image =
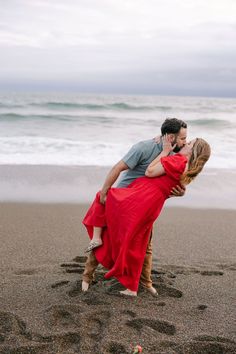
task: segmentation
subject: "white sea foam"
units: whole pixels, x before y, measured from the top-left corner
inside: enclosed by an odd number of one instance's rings
[[[236,99],[228,99],[180,97],[136,96],[86,95],[66,94],[12,94],[10,95],[0,95],[0,164],[9,164],[18,165],[23,164],[70,165],[87,165],[110,166],[117,162],[135,142],[151,138],[159,133],[161,124],[167,116],[180,118],[186,121],[189,127],[189,138],[203,137],[212,145],[212,156],[208,163],[208,167],[236,169]]]

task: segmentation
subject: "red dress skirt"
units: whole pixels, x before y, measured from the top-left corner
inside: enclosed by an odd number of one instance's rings
[[[108,192],[105,206],[100,203],[100,192],[98,192],[95,199],[84,218],[83,223],[86,227],[91,240],[94,226],[103,228],[102,237],[103,245],[93,251],[99,263],[109,270],[106,274],[105,278],[115,277],[121,284],[133,291],[137,291],[145,255],[150,234],[154,223],[161,211],[165,201],[169,196],[172,188],[179,183],[181,175],[185,169],[187,158],[180,153],[160,159],[165,170],[165,174],[161,176],[152,178],[142,177],[138,178],[125,188],[111,188]]]

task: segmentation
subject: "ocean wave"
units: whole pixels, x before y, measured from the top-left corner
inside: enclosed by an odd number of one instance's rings
[[[114,103],[109,105],[108,104],[109,108],[123,110],[143,111],[150,111],[159,110],[161,111],[172,110],[172,108],[171,106],[149,105],[151,106],[145,105],[141,106],[137,106],[124,103]]]
[[[211,118],[213,119],[197,119],[189,120],[188,123],[189,125],[200,126],[216,128],[221,127],[229,127],[233,125],[233,123],[227,120],[219,119]]]
[[[110,166],[119,160],[125,153],[128,149],[129,145],[116,143],[112,143],[100,141],[80,141],[71,139],[51,138],[41,137],[20,136],[16,137],[4,137],[0,139],[0,164],[28,164],[33,165],[37,160],[37,164],[68,165],[91,165]]]
[[[61,114],[26,114],[6,113],[2,113],[0,116],[0,120],[31,120],[33,121],[38,119],[49,120],[75,122],[78,124],[82,123],[91,124],[111,124],[115,126],[118,125],[127,124],[127,120],[130,125],[150,125],[157,126],[162,123],[156,119],[147,119],[147,120],[135,118],[111,116],[96,115],[74,114],[69,114],[65,115]]]
[[[131,146],[130,142],[111,142],[102,140],[92,141],[88,140],[80,141],[75,139],[54,137],[36,136],[26,136],[4,137],[0,138],[0,164],[19,165],[25,164],[28,165],[33,165],[36,163],[40,165],[75,165],[86,166],[90,165],[107,166],[112,166],[123,157]],[[235,150],[233,144],[229,153],[231,142],[225,142],[220,145],[219,152],[214,146],[212,156],[206,166],[213,168],[229,168],[236,169]],[[227,155],[223,151],[228,151]]]
[[[26,106],[24,104],[8,103],[1,103],[0,101],[0,108],[5,108],[9,109],[10,107],[10,109],[15,108],[22,108]]]
[[[94,111],[105,111],[109,110],[128,111],[165,111],[174,109],[170,106],[160,105],[134,105],[122,102],[110,103],[103,104],[89,103],[64,102],[57,102],[52,101],[48,102],[29,102],[24,105],[14,104],[15,103],[10,104],[6,104],[0,103],[0,108],[21,108],[28,107],[47,108],[53,110],[60,109],[71,110],[76,109]]]
[[[0,116],[0,121],[5,120],[25,120],[31,119],[29,120],[36,119],[46,119],[65,120],[70,120],[71,118],[70,116],[66,115],[61,115],[57,114],[53,115],[41,114],[27,114],[9,113],[1,113]]]
[[[56,114],[24,114],[9,112],[11,113],[0,113],[0,120],[20,120],[29,119],[33,121],[35,119],[62,121],[69,121],[79,123],[85,122],[89,124],[93,124],[110,123],[116,125],[123,124],[129,122],[129,125],[142,125],[159,126],[162,124],[162,120],[152,118],[144,119],[122,116],[93,115],[83,114]],[[235,126],[235,123],[223,119],[209,118],[204,118],[200,119],[193,119],[187,120],[189,126],[199,126],[215,128],[224,128],[231,127]]]
[[[95,125],[108,124],[112,125],[119,124],[124,124],[128,119],[121,117],[118,118],[114,116],[112,118],[111,116],[107,117],[103,116],[85,115],[80,115],[76,114],[72,115],[66,114],[68,115],[58,114],[24,114],[8,113],[0,114],[0,121],[24,121],[24,120],[33,122],[38,120],[53,121],[56,123],[61,124],[58,122],[65,121],[72,124],[73,123],[85,125],[85,124],[90,125]],[[128,121],[132,124],[138,124],[137,120]],[[139,123],[142,124],[144,123],[141,120]]]

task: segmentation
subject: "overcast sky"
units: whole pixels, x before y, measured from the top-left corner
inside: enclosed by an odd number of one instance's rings
[[[6,0],[0,0],[0,89],[76,90],[83,92],[100,92],[123,93],[223,96],[236,97],[236,0]]]

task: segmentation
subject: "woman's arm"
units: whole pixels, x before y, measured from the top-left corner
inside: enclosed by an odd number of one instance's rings
[[[152,161],[152,162],[147,168],[145,172],[145,176],[150,177],[156,177],[165,174],[165,171],[160,161],[161,158],[166,156],[169,154],[162,151],[157,157],[157,158]]]
[[[165,171],[160,161],[162,157],[164,157],[168,156],[171,151],[175,148],[175,144],[173,147],[171,144],[170,139],[168,135],[166,135],[162,137],[163,145],[163,149],[161,153],[150,163],[146,170],[145,175],[145,176],[150,177],[156,177],[165,174]]]

